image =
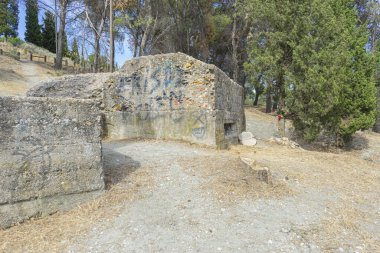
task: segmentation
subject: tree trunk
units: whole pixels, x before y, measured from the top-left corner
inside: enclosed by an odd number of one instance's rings
[[[260,93],[256,91],[254,102],[253,101],[253,106],[257,106],[258,104],[259,97],[261,94]]]
[[[233,72],[232,73],[232,79],[236,82],[238,82],[238,74],[239,70],[238,63],[238,55],[237,57],[238,51],[238,46],[237,27],[237,20],[236,13],[234,13],[233,27],[231,36],[232,38],[232,68]]]
[[[272,109],[272,100],[271,96],[272,94],[271,87],[269,84],[266,91],[266,113],[270,113]]]
[[[114,67],[114,57],[115,53],[114,46],[113,26],[113,2],[114,1],[110,0],[110,34],[110,71],[112,74]]]
[[[137,50],[138,52],[138,41],[136,38],[134,41],[134,49],[133,58],[136,58],[138,54]]]
[[[58,41],[57,46],[56,59],[55,68],[58,69],[62,69],[63,51],[63,47],[64,39],[63,41],[65,27],[66,23],[67,5],[67,0],[60,0],[59,3],[60,14],[59,18],[60,24],[58,35]]]
[[[281,111],[285,106],[285,95],[286,97],[285,90],[285,84],[284,75],[284,71],[281,70],[279,74],[278,81],[279,88],[279,92],[277,104],[277,108]]]
[[[376,122],[374,127],[374,131],[378,133],[380,133],[380,86],[378,87],[377,88],[377,113],[378,111]]]
[[[100,38],[97,34],[96,32],[95,34],[95,44],[94,61],[94,71],[96,74],[99,70],[100,51]]]
[[[149,21],[145,30],[143,34],[143,36],[141,40],[139,56],[142,56],[146,54],[146,48],[147,42],[151,32],[152,27],[152,23],[150,19]],[[150,1],[146,1],[147,6],[149,15],[147,16],[149,17],[146,18],[151,19],[153,18],[152,12],[152,8],[151,3]]]

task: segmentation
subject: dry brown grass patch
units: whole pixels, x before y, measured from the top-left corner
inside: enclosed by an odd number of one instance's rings
[[[250,167],[245,165],[238,157],[224,156],[217,156],[206,156],[195,159],[181,159],[180,161],[181,167],[185,168],[186,173],[200,177],[203,181],[200,187],[206,192],[211,192],[217,199],[227,203],[231,203],[251,198],[277,198],[291,195],[294,192],[284,183],[276,180],[272,180],[272,183],[268,184],[262,181],[258,180],[257,175]]]

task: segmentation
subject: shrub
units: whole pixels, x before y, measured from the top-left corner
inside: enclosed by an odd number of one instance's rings
[[[16,38],[10,37],[12,38],[8,38],[8,42],[12,44],[12,45],[16,47],[21,45],[25,42],[24,41],[17,37]]]

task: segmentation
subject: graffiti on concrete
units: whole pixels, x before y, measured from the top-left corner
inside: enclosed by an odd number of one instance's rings
[[[204,110],[202,110],[202,111],[194,113],[193,112],[194,121],[192,131],[192,135],[196,138],[200,139],[204,137],[206,133],[207,127],[207,112]]]
[[[26,145],[20,145],[12,154],[12,155],[21,157],[21,161],[20,165],[18,169],[21,172],[26,171],[33,161],[40,164],[39,168],[40,168],[39,174],[43,177],[45,177],[51,168],[51,162],[52,164],[50,153],[56,148],[53,146],[44,146],[40,139],[29,136],[30,137],[25,137],[21,139],[21,142],[28,143],[32,143],[35,147],[31,149],[20,148]]]
[[[137,113],[151,111],[155,112],[168,110],[183,110],[184,108],[183,102],[186,98],[182,89],[186,83],[182,83],[182,79],[184,71],[180,66],[176,66],[172,61],[165,61],[163,66],[157,66],[152,69],[146,68],[143,73],[136,71],[132,75],[124,77],[120,77],[119,81],[112,96],[114,103],[113,108],[118,111]],[[136,97],[140,97],[144,97],[144,102],[139,103]],[[144,118],[150,117],[150,113],[144,113]]]

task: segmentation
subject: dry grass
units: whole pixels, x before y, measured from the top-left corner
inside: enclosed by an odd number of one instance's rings
[[[127,179],[114,186],[101,197],[86,204],[80,206],[66,213],[60,214],[56,214],[40,219],[27,221],[23,225],[0,231],[0,252],[61,252],[86,233],[93,224],[104,222],[113,217],[119,214],[122,208],[126,203],[143,197],[141,189],[154,186],[153,179],[147,169],[141,168],[131,173]]]
[[[348,199],[337,204],[332,202],[329,206],[329,215],[318,224],[304,229],[294,229],[295,233],[302,236],[307,241],[311,241],[318,242],[320,249],[324,252],[336,252],[337,249],[341,248],[349,252],[380,252],[380,241],[377,235],[371,234],[364,228],[362,223],[369,220],[365,212],[354,206],[349,203]]]
[[[213,156],[205,156],[195,159],[180,159],[181,167],[185,168],[186,172],[191,175],[194,175],[203,179],[202,187],[206,193],[211,192],[219,201],[231,204],[245,199],[256,198],[278,198],[291,195],[293,192],[285,183],[275,180],[268,184],[257,179],[257,174],[250,167],[245,165],[238,157],[231,159],[231,156],[221,156],[217,157]]]
[[[292,149],[274,144],[267,147],[253,149],[240,146],[232,147],[232,152],[267,164],[279,178],[289,178],[290,185],[298,185],[299,191],[314,189],[322,194],[330,194],[338,199],[328,204],[325,216],[320,223],[295,232],[308,240],[317,243],[323,252],[335,252],[340,248],[354,252],[380,252],[380,235],[369,233],[366,226],[378,218],[378,213],[380,194],[380,167],[378,163],[364,160],[358,151],[335,153],[330,153]],[[374,143],[380,144],[379,135],[375,134],[369,134],[370,147],[373,148]]]

